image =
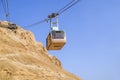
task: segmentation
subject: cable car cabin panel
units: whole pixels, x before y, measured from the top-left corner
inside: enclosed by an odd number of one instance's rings
[[[65,45],[66,41],[66,37],[64,31],[53,31],[50,33],[49,34],[46,40],[46,44],[47,50],[58,50],[63,49],[61,48]]]

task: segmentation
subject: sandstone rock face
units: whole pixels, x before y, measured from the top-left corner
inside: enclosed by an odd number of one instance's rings
[[[63,69],[60,61],[54,56],[50,55],[46,49],[47,48],[44,48],[42,44],[36,41],[32,33],[28,31],[23,30],[22,28],[18,27],[19,28],[15,30],[9,29],[7,27],[9,22],[5,21],[1,21],[0,24],[0,80],[80,80],[79,78],[72,74],[68,72]]]

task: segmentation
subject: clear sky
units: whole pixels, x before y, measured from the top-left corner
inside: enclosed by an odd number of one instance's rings
[[[81,1],[70,9],[59,16],[59,21],[60,29],[66,31],[67,39],[67,43],[63,48],[62,50],[58,51],[49,51],[49,53],[55,56],[62,62],[63,68],[71,72],[84,79],[85,80],[120,80],[120,0],[81,0]],[[46,38],[50,30],[49,23],[42,23],[38,25],[31,27],[24,27],[24,26],[28,25],[46,18],[50,14],[57,11],[71,1],[72,0],[8,0],[9,2],[9,6],[11,21],[23,27],[24,29],[29,30],[33,32],[37,41],[42,42],[45,47],[46,43]],[[5,20],[5,18],[3,14],[3,11],[0,3],[0,18],[1,20]]]

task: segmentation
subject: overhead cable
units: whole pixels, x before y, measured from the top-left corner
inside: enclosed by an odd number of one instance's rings
[[[55,13],[50,14],[52,15],[53,14],[57,14],[57,16],[62,14],[64,12],[69,9],[81,0],[72,0],[72,1],[62,8]],[[37,22],[30,25],[24,26],[27,27],[34,26],[38,24],[42,23],[46,21],[49,21],[50,20],[49,17],[45,19]]]
[[[9,14],[10,16],[9,11],[8,0],[1,0],[1,3],[3,7],[5,14],[5,15],[8,21],[9,17]]]
[[[49,19],[47,17],[46,19],[39,21],[29,25],[23,27],[28,27],[32,26],[37,25],[44,22],[48,22]]]
[[[72,1],[62,8],[57,12],[59,15],[61,14],[73,6],[81,0],[72,0]]]

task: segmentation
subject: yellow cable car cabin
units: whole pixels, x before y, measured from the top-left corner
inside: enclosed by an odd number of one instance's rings
[[[46,39],[46,46],[47,50],[61,50],[62,48],[66,43],[66,33],[64,31],[60,30],[59,31],[58,23],[58,19],[57,15],[59,14],[53,13],[47,17],[50,18],[50,24],[51,30]],[[52,18],[56,18],[56,22],[52,22]]]
[[[62,49],[63,45],[64,46],[66,42],[66,36],[64,31],[51,31],[48,35],[46,40],[46,44],[47,50],[58,50]]]

